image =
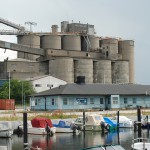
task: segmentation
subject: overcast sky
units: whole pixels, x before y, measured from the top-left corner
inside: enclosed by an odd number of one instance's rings
[[[150,0],[3,0],[1,2],[0,17],[4,18],[16,23],[27,27],[24,23],[28,21],[36,22],[37,26],[33,27],[33,31],[51,31],[51,25],[56,24],[60,26],[61,21],[77,22],[93,24],[94,25],[98,36],[105,36],[120,37],[126,40],[126,39],[135,40],[135,75],[136,83],[143,84],[150,84],[150,66],[149,62],[150,50],[150,41],[149,37],[150,29],[150,10],[149,8],[150,4]],[[4,49],[0,49],[0,61],[4,60],[7,57],[12,58],[16,58],[16,52],[7,50],[4,54]],[[0,35],[0,40],[3,40],[16,43],[16,36],[8,36]],[[13,29],[6,26],[7,25],[0,24],[0,30],[5,29]]]

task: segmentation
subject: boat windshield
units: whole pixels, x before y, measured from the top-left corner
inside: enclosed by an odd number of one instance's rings
[[[95,120],[101,120],[100,116],[95,116]]]
[[[83,123],[83,118],[77,118],[75,122]]]

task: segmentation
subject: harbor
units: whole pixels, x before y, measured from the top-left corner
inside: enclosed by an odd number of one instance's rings
[[[131,149],[132,139],[138,137],[138,133],[137,132],[133,132],[133,130],[129,129],[121,129],[119,136],[119,142],[117,132],[113,132],[102,135],[101,133],[97,132],[89,132],[88,130],[84,136],[83,133],[82,133],[78,135],[71,133],[57,133],[51,137],[43,136],[32,135],[28,136],[29,142],[29,146],[34,147],[41,147],[42,149],[43,150],[53,150],[51,149],[60,150],[69,150],[67,149],[75,150],[79,150],[84,148],[93,146],[97,145],[112,144],[121,144],[123,148],[124,148],[127,150]],[[13,135],[12,138],[2,138],[1,137],[0,144],[4,146],[4,145],[8,147],[7,149],[10,150],[19,150],[23,149],[23,136],[21,137],[16,136],[18,135]],[[145,130],[142,135],[147,136],[147,132]]]
[[[62,149],[66,150],[69,148],[68,147],[73,150],[78,149],[86,149],[84,148],[100,145],[116,145],[118,144],[122,146],[126,150],[130,148],[133,143],[133,140],[140,137],[143,138],[149,138],[149,131],[147,127],[147,129],[143,129],[139,131],[138,123],[136,127],[132,124],[133,126],[128,128],[126,127],[121,127],[117,129],[119,130],[111,130],[108,132],[102,132],[102,130],[94,131],[86,131],[67,133],[56,133],[52,135],[44,135],[26,134],[26,138],[24,134],[19,134],[16,132],[9,138],[1,138],[1,141],[0,146],[4,146],[7,147],[6,150],[18,150],[22,149],[26,144],[26,149],[34,149],[45,150],[58,149],[58,150]],[[136,122],[140,121],[138,116],[142,117],[141,116],[145,117],[144,113],[149,113],[149,110],[143,109],[139,109],[135,110],[126,110],[114,111],[116,110],[110,111],[97,111],[91,112],[93,111],[84,112],[86,111],[75,113],[78,114],[79,118],[84,117],[82,118],[96,114],[100,114],[105,118],[104,116],[109,115],[107,114],[114,116],[125,114],[134,122],[136,121]],[[25,125],[24,121],[28,121],[25,123],[29,124],[30,120],[23,120],[24,117],[25,119],[24,113],[28,116],[34,115],[36,114],[37,116],[42,114],[43,112],[34,113],[29,111],[23,113],[21,109],[16,109],[16,114],[21,117],[22,114],[22,120],[12,121],[1,121],[0,124],[7,126],[13,130],[17,129],[19,125],[23,124]],[[61,120],[63,120],[69,124],[70,123],[76,120],[76,118],[69,118],[67,119],[52,119],[51,121],[56,124],[57,123]],[[9,110],[9,111],[4,110],[6,111],[1,111],[1,113],[0,117],[5,116],[6,118],[5,114],[10,115],[11,118],[14,114]],[[75,112],[64,112],[68,114],[74,113]],[[121,124],[121,118],[120,120],[120,126]],[[99,115],[95,117],[97,118]],[[99,122],[99,126],[100,128],[100,124]],[[26,142],[23,140],[27,140]]]

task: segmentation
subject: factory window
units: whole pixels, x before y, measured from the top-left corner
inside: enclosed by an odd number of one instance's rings
[[[41,87],[41,84],[35,84],[35,87]]]
[[[53,102],[50,104],[55,105],[55,101],[53,97],[51,102]]]
[[[109,53],[108,55],[108,51],[106,51],[106,57],[108,57]]]
[[[103,104],[103,98],[100,98],[100,104]]]
[[[67,98],[63,98],[63,105],[67,105],[68,103]]]
[[[94,104],[94,98],[90,98],[90,104]]]
[[[124,98],[124,104],[127,104],[127,98]]]
[[[16,64],[11,64],[11,67],[16,67]]]
[[[133,98],[133,104],[136,104],[136,98]]]
[[[130,41],[130,45],[134,46],[134,42],[132,41]]]

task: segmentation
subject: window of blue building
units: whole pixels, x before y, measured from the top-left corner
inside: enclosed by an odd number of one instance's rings
[[[108,98],[108,104],[112,104],[110,102],[110,98]]]
[[[118,104],[118,97],[112,97],[112,103],[114,104]]]
[[[67,98],[63,98],[63,105],[67,105],[68,103]]]
[[[100,98],[100,104],[103,104],[103,98]]]
[[[127,98],[124,98],[124,104],[127,104]]]
[[[55,101],[53,97],[51,102],[53,102],[50,104],[55,105]]]
[[[90,104],[94,104],[94,98],[90,98]]]
[[[136,98],[133,98],[133,104],[136,104]]]

